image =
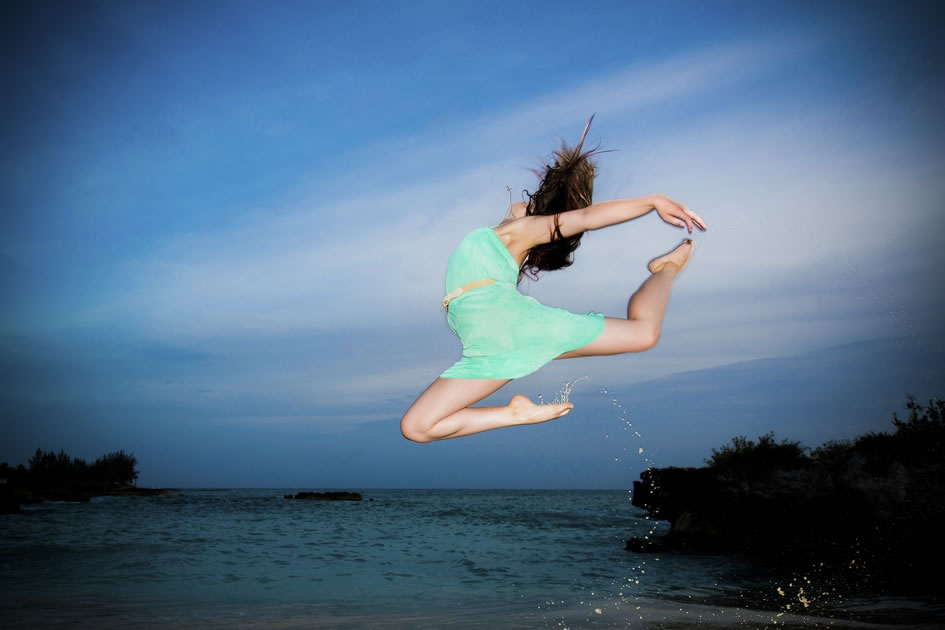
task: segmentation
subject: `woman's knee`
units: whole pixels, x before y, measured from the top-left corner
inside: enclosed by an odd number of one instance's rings
[[[420,422],[416,419],[408,412],[401,420],[400,427],[403,437],[411,441],[419,443],[425,443],[433,441],[424,423]]]
[[[661,334],[661,326],[658,324],[648,323],[642,327],[639,343],[641,344],[643,350],[650,350],[658,344]]]
[[[659,323],[645,320],[625,320],[620,330],[620,340],[621,352],[632,353],[640,352],[648,350],[656,346],[659,340],[661,332],[661,327]]]

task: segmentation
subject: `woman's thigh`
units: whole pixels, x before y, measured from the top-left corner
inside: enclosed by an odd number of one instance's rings
[[[417,399],[406,412],[404,416],[404,421],[413,421],[425,424],[432,424],[441,419],[484,399],[508,383],[510,379],[473,379],[451,378],[437,378]]]
[[[640,352],[651,348],[655,345],[659,332],[654,330],[652,325],[642,321],[605,317],[604,329],[596,339],[582,347],[559,355],[556,359],[609,355],[633,352]]]

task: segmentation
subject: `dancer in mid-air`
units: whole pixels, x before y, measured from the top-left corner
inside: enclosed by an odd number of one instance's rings
[[[521,395],[514,395],[505,407],[471,407],[512,380],[530,374],[553,359],[638,352],[652,348],[658,341],[673,282],[690,261],[695,245],[689,238],[673,250],[648,262],[651,275],[630,298],[626,319],[606,317],[598,313],[575,314],[562,309],[547,307],[516,289],[523,275],[569,267],[584,232],[628,221],[655,210],[663,221],[678,227],[707,229],[703,220],[683,204],[662,195],[591,203],[596,164],[590,159],[597,149],[583,151],[583,146],[593,116],[576,147],[563,146],[541,173],[541,183],[526,203],[512,203],[506,219],[496,227],[481,227],[467,235],[449,258],[444,301],[449,326],[463,342],[463,358],[440,375],[413,403],[401,419],[401,431],[408,440],[423,442],[459,437],[503,427],[544,422],[565,415],[574,406],[570,403],[539,405]]]

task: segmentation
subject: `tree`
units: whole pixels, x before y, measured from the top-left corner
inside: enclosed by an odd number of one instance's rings
[[[127,454],[122,450],[108,453],[98,458],[92,466],[93,475],[101,481],[119,484],[134,484],[138,476],[136,457],[132,454]]]
[[[778,443],[772,431],[759,437],[757,442],[742,436],[733,437],[730,445],[725,445],[717,449],[713,448],[711,457],[705,460],[709,467],[734,476],[752,478],[764,475],[779,469],[801,468],[809,464],[810,460],[806,453],[807,449],[798,441],[782,440]]]

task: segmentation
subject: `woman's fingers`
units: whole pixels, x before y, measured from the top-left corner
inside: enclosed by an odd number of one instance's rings
[[[688,219],[687,215],[681,212],[674,212],[672,213],[666,213],[666,215],[662,217],[666,222],[679,227],[687,228],[691,233],[692,229],[692,226]]]
[[[704,221],[697,214],[692,211],[685,204],[681,204],[687,216],[691,218],[702,230],[706,230],[707,228]],[[691,225],[690,230],[691,232]]]
[[[707,226],[700,216],[693,212],[684,204],[661,195],[663,201],[670,202],[661,207],[657,203],[657,210],[660,215],[666,222],[679,227],[685,227],[690,233],[694,230],[694,225],[703,230],[707,230]]]
[[[692,220],[690,217],[691,213],[685,205],[677,202],[677,207],[674,213],[676,218],[680,220],[676,223],[681,227],[686,227],[690,233],[693,231],[693,225]]]

